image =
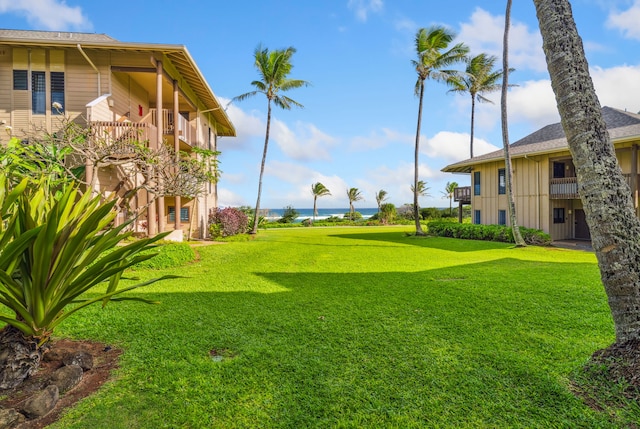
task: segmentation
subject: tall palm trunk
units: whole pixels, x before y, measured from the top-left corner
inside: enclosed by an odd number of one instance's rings
[[[317,195],[315,195],[314,198],[314,204],[313,211],[312,224],[313,222],[314,224],[317,213]]]
[[[630,191],[617,161],[614,147],[610,140],[591,78],[582,43],[577,31],[569,2],[565,0],[534,0],[541,31],[548,68],[562,123],[576,169],[578,188],[591,234],[593,247],[597,257],[603,283],[607,295],[615,326],[616,339],[618,343],[640,338],[640,222],[635,214]]]
[[[473,153],[474,133],[475,111],[475,94],[471,94],[471,119],[470,140],[470,158],[473,158]]]
[[[508,41],[510,25],[511,4],[512,0],[507,0],[505,16],[505,24],[503,44],[503,78],[503,82],[501,90],[501,114],[502,132],[505,162],[505,184],[508,201],[508,213],[516,247],[525,247],[526,244],[518,228],[513,188],[513,171],[510,153],[508,127],[507,102],[508,79],[509,75],[508,58]]]
[[[258,227],[259,221],[259,215],[261,194],[263,177],[264,170],[265,166],[268,147],[270,131],[271,112],[272,110],[271,103],[271,99],[268,98],[268,107],[267,122],[264,147],[259,178],[258,192],[254,216],[254,221],[252,229],[249,234],[257,234]]]
[[[416,231],[416,236],[425,235],[422,229],[419,216],[418,203],[418,193],[419,171],[419,147],[420,143],[421,121],[423,105],[424,85],[424,81],[421,80],[420,86],[418,118],[415,144],[414,163],[414,187],[413,209]]]

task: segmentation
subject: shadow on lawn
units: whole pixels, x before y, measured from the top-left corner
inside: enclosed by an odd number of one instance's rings
[[[348,273],[318,272],[257,272],[253,291],[221,292],[216,285],[227,281],[227,277],[211,278],[210,291],[190,292],[189,279],[170,280],[174,293],[150,293],[146,297],[162,302],[158,307],[126,302],[97,313],[90,324],[69,321],[74,336],[92,337],[98,333],[104,341],[123,341],[131,351],[137,381],[130,389],[157,389],[162,395],[142,395],[136,405],[129,404],[128,391],[113,400],[115,406],[132,413],[130,418],[158,407],[159,396],[165,409],[183,409],[184,398],[200,398],[201,415],[216,416],[219,427],[233,426],[233,417],[257,427],[260,419],[269,417],[283,427],[314,427],[322,419],[327,427],[337,426],[338,418],[355,426],[359,418],[365,426],[417,427],[430,420],[434,426],[486,424],[490,426],[508,426],[517,420],[519,426],[599,426],[598,417],[585,423],[575,417],[581,408],[560,380],[589,357],[598,341],[604,347],[612,331],[596,264],[524,261],[507,258],[488,262],[417,271]],[[213,362],[209,356],[212,349],[229,349],[237,356],[228,364]],[[260,282],[276,283],[288,292],[259,294]],[[168,426],[181,426],[180,413],[172,413],[164,423]],[[496,421],[496,409],[512,411]],[[253,406],[246,397],[256,398]]]
[[[363,233],[353,233],[335,234],[329,235],[330,237],[348,239],[361,240],[371,242],[390,242],[398,244],[411,245],[448,251],[457,252],[463,252],[489,250],[509,248],[515,246],[511,243],[504,243],[488,241],[474,240],[468,240],[430,236],[418,237],[412,235],[408,235],[404,232],[365,232]]]

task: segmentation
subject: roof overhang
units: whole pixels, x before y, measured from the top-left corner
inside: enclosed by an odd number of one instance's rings
[[[79,44],[83,49],[108,50],[117,50],[123,52],[148,53],[155,56],[160,54],[169,59],[184,80],[199,98],[204,107],[203,112],[210,112],[216,123],[218,136],[236,136],[236,130],[226,112],[217,99],[214,93],[187,49],[185,45],[138,43],[134,43],[115,41],[85,41],[70,39],[37,39],[0,37],[0,44],[17,46],[52,47],[76,48]]]

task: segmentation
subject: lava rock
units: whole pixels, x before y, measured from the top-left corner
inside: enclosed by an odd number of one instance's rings
[[[93,359],[92,355],[85,351],[79,351],[67,354],[63,360],[63,364],[67,366],[72,365],[77,365],[81,367],[85,371],[90,371],[93,367]]]
[[[59,388],[55,385],[49,385],[43,390],[26,400],[22,410],[25,415],[29,418],[37,418],[45,415],[53,409],[59,400]]]
[[[64,366],[55,371],[51,376],[50,383],[56,385],[58,388],[60,393],[64,393],[77,385],[81,380],[84,372],[82,368],[78,365],[67,365],[69,366]]]
[[[4,408],[0,410],[0,429],[11,429],[16,427],[16,426],[25,422],[25,416],[12,408]]]

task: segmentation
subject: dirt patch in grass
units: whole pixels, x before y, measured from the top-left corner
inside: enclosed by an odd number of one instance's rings
[[[7,408],[13,408],[20,409],[21,403],[34,393],[44,387],[55,370],[63,366],[62,359],[68,352],[85,351],[92,355],[94,365],[91,370],[85,372],[79,384],[61,396],[54,409],[45,416],[27,422],[19,427],[27,429],[38,429],[43,428],[57,420],[65,409],[72,407],[76,403],[96,391],[110,378],[112,370],[118,367],[118,361],[122,351],[102,343],[87,341],[74,341],[66,339],[55,340],[45,355],[37,373],[17,388],[0,391],[1,398],[0,406]]]

